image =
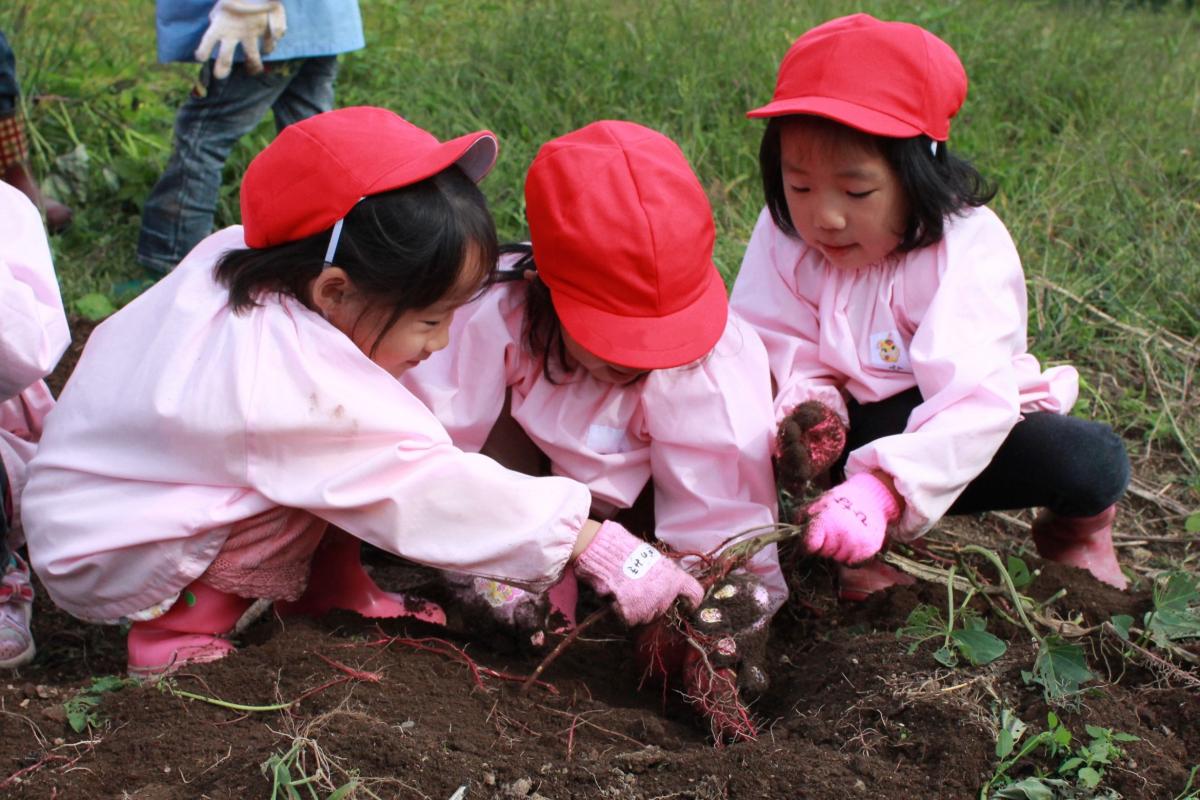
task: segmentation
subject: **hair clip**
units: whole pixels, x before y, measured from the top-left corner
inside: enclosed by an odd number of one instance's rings
[[[936,157],[938,150],[938,142],[935,140],[931,140],[930,145],[930,151],[932,156]]]
[[[333,265],[333,261],[340,239],[344,221],[344,218],[340,218],[334,225],[332,231],[330,241],[325,254],[324,261],[324,267],[328,267]]]

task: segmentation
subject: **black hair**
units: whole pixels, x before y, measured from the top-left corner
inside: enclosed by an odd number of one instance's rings
[[[500,246],[500,255],[515,254],[519,256],[509,271],[504,271],[502,280],[516,281],[523,278],[526,271],[531,270],[535,273],[526,283],[522,337],[525,348],[534,358],[540,360],[544,377],[551,383],[556,385],[560,382],[555,378],[555,371],[562,373],[569,371],[567,353],[560,320],[554,307],[548,286],[537,276],[532,247],[529,243],[511,243]]]
[[[898,250],[905,252],[938,243],[944,235],[945,218],[963,213],[965,209],[982,206],[991,200],[997,190],[968,161],[950,153],[945,142],[938,142],[936,154],[931,153],[932,139],[924,135],[908,138],[894,138],[869,134],[825,118],[807,115],[771,117],[764,131],[760,146],[759,159],[766,205],[776,226],[788,236],[799,237],[788,211],[782,171],[780,135],[784,124],[799,122],[812,130],[816,135],[849,137],[866,149],[880,154],[897,175],[908,204],[908,218]]]
[[[478,254],[478,292],[490,282],[499,253],[495,226],[483,194],[459,167],[454,166],[415,184],[364,198],[346,215],[338,245],[331,261],[346,272],[356,289],[369,298],[369,304],[390,306],[393,311],[378,335],[373,349],[404,312],[431,306],[460,286],[464,264],[474,248]],[[293,297],[311,309],[308,285],[321,272],[332,232],[331,228],[305,238],[269,247],[237,249],[224,254],[214,268],[215,278],[229,289],[229,305],[239,314],[259,304],[263,294],[275,293]]]

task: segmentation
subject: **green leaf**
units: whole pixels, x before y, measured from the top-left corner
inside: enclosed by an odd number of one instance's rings
[[[909,655],[914,653],[919,645],[930,638],[945,636],[947,625],[939,609],[929,604],[920,604],[913,609],[908,616],[905,624],[897,632],[897,638],[906,638],[914,640],[908,651]]]
[[[1091,680],[1093,676],[1087,666],[1082,648],[1065,640],[1059,636],[1051,635],[1043,640],[1036,658],[1033,671],[1033,680],[1043,687],[1045,697],[1048,702],[1063,699],[1077,693],[1083,683]]]
[[[998,758],[1003,759],[1007,757],[1013,750],[1015,743],[1013,733],[1005,729],[1001,729],[998,734],[997,738],[995,751]]]
[[[1019,590],[1029,585],[1033,580],[1033,576],[1025,561],[1016,556],[1008,555],[1006,559],[1006,568],[1013,583],[1015,588]]]
[[[1101,778],[1101,774],[1096,770],[1090,767],[1084,767],[1079,770],[1077,774],[1077,778],[1084,787],[1089,789],[1093,789],[1099,785]]]
[[[98,322],[115,313],[116,309],[110,300],[106,295],[98,293],[91,293],[78,298],[72,305],[74,312],[93,322]]]
[[[1185,524],[1185,531],[1188,533],[1196,533],[1200,532],[1200,511],[1187,517]]]
[[[1114,741],[1123,742],[1129,742],[1142,741],[1138,736],[1132,734],[1121,732],[1116,732],[1112,737]]]
[[[957,667],[957,655],[953,648],[946,646],[941,646],[933,655],[934,659],[945,666],[951,668]]]
[[[1163,644],[1170,641],[1200,637],[1200,576],[1194,576],[1184,572],[1173,572],[1168,575],[1166,581],[1156,581],[1153,594],[1154,610],[1146,615],[1146,625],[1156,643]]]
[[[1094,738],[1107,738],[1111,732],[1107,729],[1089,724],[1085,724],[1085,732],[1090,736]]]
[[[1055,794],[1054,787],[1067,787],[1066,783],[1061,781],[1029,777],[1010,785],[992,795],[992,799],[1019,800],[1054,800]]]
[[[1110,621],[1114,628],[1122,639],[1126,641],[1130,640],[1129,630],[1134,620],[1133,616],[1121,614],[1112,616]]]
[[[988,664],[1004,655],[1007,649],[1007,644],[997,637],[983,630],[957,630],[952,633],[952,639],[963,656],[972,664],[978,666]]]

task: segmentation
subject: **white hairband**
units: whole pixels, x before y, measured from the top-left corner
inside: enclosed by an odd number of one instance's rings
[[[330,241],[325,254],[324,261],[325,266],[331,265],[339,243],[344,221],[344,218],[340,218],[334,225],[332,231]]]

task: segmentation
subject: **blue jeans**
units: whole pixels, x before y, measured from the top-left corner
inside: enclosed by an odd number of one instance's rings
[[[173,150],[165,170],[144,204],[137,253],[137,262],[152,272],[164,274],[174,268],[196,244],[211,233],[224,164],[238,139],[256,127],[269,109],[273,111],[277,129],[333,108],[337,56],[266,62],[264,73],[248,75],[242,63],[236,63],[229,77],[218,81],[211,76],[212,61],[202,66],[200,80],[207,91],[202,95],[194,91],[176,115]]]

